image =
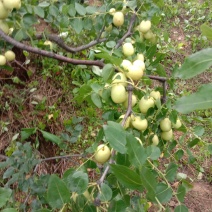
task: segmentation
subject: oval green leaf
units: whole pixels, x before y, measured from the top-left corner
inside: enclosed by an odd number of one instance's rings
[[[207,69],[212,65],[212,48],[206,48],[208,49],[204,49],[191,55],[187,58],[186,57],[185,61],[180,68],[177,69],[173,74],[174,77],[177,78],[185,79],[189,79],[203,72]]]
[[[175,109],[179,112],[184,114],[189,113],[196,110],[200,110],[212,108],[212,82],[211,84],[203,85],[201,87],[197,92],[188,96],[184,96],[178,99],[174,104],[174,109]]]

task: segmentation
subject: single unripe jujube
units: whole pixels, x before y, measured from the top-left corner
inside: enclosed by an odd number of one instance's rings
[[[157,99],[161,99],[161,96],[159,91],[154,91],[154,90],[150,92],[150,97],[152,97],[156,100]]]
[[[143,61],[144,63],[144,56],[141,52],[140,54],[137,54],[137,59]]]
[[[104,144],[100,144],[97,148],[96,152],[95,153],[94,158],[96,161],[97,162],[101,164],[103,164],[108,161],[111,155],[111,152],[108,146]]]
[[[6,9],[11,10],[14,8],[19,9],[21,5],[21,0],[3,0],[3,4]]]
[[[124,43],[122,47],[123,54],[126,56],[130,56],[134,54],[135,51],[133,45],[130,43]]]
[[[150,40],[154,35],[150,29],[149,31],[148,31],[144,34],[144,38]]]
[[[111,15],[114,15],[116,11],[116,9],[115,8],[111,8],[109,11],[110,16]]]
[[[122,66],[125,71],[129,69],[128,68],[133,64],[128,60],[126,60],[124,59],[121,64],[121,68]]]
[[[119,11],[120,12],[115,12],[113,16],[113,24],[118,27],[122,26],[124,23],[124,14],[123,13]]]
[[[13,51],[9,50],[4,53],[6,54],[4,54],[7,60],[8,62],[9,60],[9,62],[14,60],[15,58],[15,53]]]
[[[151,23],[148,19],[147,21],[142,21],[139,26],[139,31],[143,33],[147,33],[150,29],[151,27]]]
[[[120,84],[116,84],[118,85],[114,85],[111,90],[111,97],[114,103],[122,103],[126,100],[127,96],[127,93],[124,86]]]
[[[143,114],[147,113],[147,112],[149,108],[154,107],[155,104],[153,98],[149,97],[147,97],[143,96],[139,102],[139,108],[142,114],[143,112]]]
[[[0,2],[0,19],[4,19],[8,17],[9,13],[9,10],[6,9],[1,1]]]
[[[141,131],[145,131],[147,129],[148,125],[148,123],[146,119],[142,119],[138,116],[134,117],[132,117],[131,120],[132,126],[136,129]]]
[[[161,138],[166,141],[168,141],[172,139],[173,137],[173,133],[172,129],[168,131],[163,131],[161,134]]]
[[[173,128],[177,129],[181,127],[182,125],[181,121],[178,119],[177,120],[175,124],[173,122],[172,124]]]
[[[9,26],[8,25],[5,21],[1,20],[0,21],[0,29],[6,34],[10,33],[9,32]]]
[[[131,79],[136,81],[140,80],[143,75],[143,70],[140,66],[136,65],[132,65],[128,68],[128,72],[126,72],[127,77],[131,78]]]
[[[2,66],[6,64],[6,57],[4,55],[0,55],[0,66]]]
[[[145,63],[142,61],[138,59],[134,61],[133,64],[133,65],[138,66],[144,71],[145,69]]]
[[[155,133],[152,138],[152,144],[156,146],[159,144],[159,139],[157,135]]]
[[[171,129],[171,120],[170,122],[169,118],[164,118],[166,119],[161,120],[160,125],[161,130],[165,132],[172,130]]]

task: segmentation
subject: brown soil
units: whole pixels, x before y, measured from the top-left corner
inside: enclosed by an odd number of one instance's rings
[[[209,184],[203,181],[199,181],[201,182],[195,182],[193,185],[193,189],[189,192],[185,198],[185,205],[189,208],[189,212],[212,212],[212,185]]]

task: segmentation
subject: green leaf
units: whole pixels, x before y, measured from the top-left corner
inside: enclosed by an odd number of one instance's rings
[[[196,126],[195,128],[194,126],[194,132],[197,136],[201,137],[204,133],[205,132],[204,127],[200,126]],[[211,107],[212,107],[212,106],[211,105]]]
[[[52,4],[51,6],[50,4],[49,11],[49,15],[51,15],[56,18],[59,16],[59,10],[56,6]]]
[[[169,202],[172,196],[172,191],[171,187],[170,187],[167,185],[163,183],[159,183],[156,188],[156,197],[160,202],[161,203],[165,203]]]
[[[116,123],[117,122],[108,121],[108,125],[104,125],[103,127],[105,136],[107,141],[110,143],[111,147],[115,149],[117,151],[123,154],[126,152],[126,146],[125,148],[126,142],[126,133],[125,131],[120,124]]]
[[[27,139],[33,134],[36,132],[36,128],[23,128],[21,131],[21,141],[23,141]]]
[[[178,167],[176,164],[171,162],[168,166],[166,170],[166,175],[165,176],[168,181],[173,182],[175,179]]]
[[[121,199],[122,200],[117,200],[113,199],[110,203],[109,210],[107,211],[118,212],[124,212],[126,211],[126,207],[127,207],[125,202]]]
[[[136,167],[140,167],[146,162],[147,156],[144,148],[135,137],[131,134],[127,134],[127,154],[129,155],[129,159],[134,166]]]
[[[201,73],[207,69],[212,65],[212,48],[206,48],[208,49],[204,49],[191,55],[187,58],[186,57],[185,61],[180,68],[177,69],[173,74],[174,77],[184,79],[189,79]]]
[[[106,43],[106,46],[109,48],[114,48],[116,44],[116,42],[114,41],[110,41]]]
[[[103,53],[97,53],[96,52],[95,57],[100,58],[105,60],[105,63],[110,63],[115,65],[118,66],[121,64],[122,60],[121,58],[116,58],[118,57],[113,56],[110,54],[106,52],[101,52]]]
[[[195,146],[197,144],[199,144],[197,143],[201,140],[197,138],[196,138],[194,139],[190,142],[188,143],[188,147],[191,148]]]
[[[111,78],[114,73],[114,68],[112,64],[106,64],[102,70],[102,76],[104,81],[106,81]]]
[[[208,40],[212,40],[212,28],[210,27],[205,23],[201,25],[200,28],[203,35],[207,37]]]
[[[152,145],[150,147],[149,145],[146,149],[147,153],[148,153],[148,157],[152,160],[156,160],[160,157],[161,153],[160,148],[156,146]]]
[[[127,188],[131,189],[135,189],[141,191],[143,191],[142,182],[140,176],[134,171],[127,167],[120,165],[110,164],[111,170],[117,178],[117,180]]]
[[[211,155],[212,155],[212,144],[208,144],[208,150]]]
[[[143,166],[140,172],[141,179],[144,187],[145,187],[148,192],[147,194],[150,199],[150,200],[154,200],[155,196],[155,194],[157,183],[154,175],[151,170],[152,169],[146,168],[148,167]]]
[[[12,166],[10,167],[5,171],[3,175],[3,179],[10,178],[13,174],[14,176],[15,171],[15,168]]]
[[[37,21],[37,17],[31,14],[25,14],[23,17],[23,22],[26,26],[27,24],[27,27],[29,27],[36,23]]]
[[[78,93],[74,99],[75,100],[76,100],[78,104],[81,104],[86,98],[90,96],[92,89],[89,85],[84,84],[84,85],[81,86]]]
[[[179,160],[183,157],[184,153],[185,152],[181,149],[179,149],[174,155],[177,160]]]
[[[86,9],[87,14],[93,14],[97,11],[97,7],[91,6],[87,6]]]
[[[49,6],[51,4],[45,1],[38,4],[39,7],[44,7],[44,8]]]
[[[77,3],[75,3],[75,8],[78,14],[82,16],[84,16],[86,14],[86,10],[81,4]]]
[[[99,108],[103,107],[102,106],[101,98],[100,98],[99,94],[95,93],[92,93],[91,95],[91,99],[94,104]]]
[[[40,17],[43,18],[45,17],[45,14],[44,9],[38,6],[34,6],[34,13]]]
[[[56,145],[60,145],[62,142],[61,138],[60,138],[57,136],[45,131],[41,130],[40,131],[45,139],[46,139],[52,142],[58,144]]]
[[[189,212],[187,207],[184,205],[179,205],[175,208],[174,212]]]
[[[197,92],[188,96],[185,96],[178,99],[174,104],[174,108],[179,112],[185,114],[196,110],[200,110],[212,108],[212,82],[211,84],[203,85],[201,87]]]
[[[178,199],[180,202],[184,202],[184,198],[186,193],[186,188],[182,185],[180,184],[177,190],[177,194],[176,194]]]
[[[0,212],[19,212],[14,208],[5,208],[7,209],[4,209]]]
[[[107,184],[103,183],[101,185],[101,190],[100,197],[99,197],[101,201],[106,202],[104,201],[109,201],[112,197],[112,190],[111,189]]]
[[[23,29],[19,29],[21,30],[18,30],[14,37],[15,40],[20,41],[28,37],[25,30]]]
[[[71,192],[75,192],[79,194],[82,194],[87,188],[89,179],[88,181],[88,175],[82,171],[71,171],[69,175],[67,176],[66,177],[66,183]]]
[[[4,206],[5,206],[6,203],[10,198],[12,194],[12,190],[8,188],[4,188],[0,187],[0,208]]]
[[[122,154],[118,152],[116,155],[116,164],[123,165],[129,167],[131,164],[129,160],[129,158],[128,154]]]
[[[75,17],[76,13],[76,12],[75,8],[73,4],[70,4],[69,6],[68,13],[70,16]]]
[[[70,201],[70,193],[64,182],[57,176],[54,174],[50,176],[48,184],[47,195],[47,200],[50,206],[54,209],[58,209],[62,208],[65,203],[69,203]]]
[[[72,26],[78,35],[82,30],[83,28],[83,20],[79,18],[75,18],[73,21],[72,23],[71,21]]]

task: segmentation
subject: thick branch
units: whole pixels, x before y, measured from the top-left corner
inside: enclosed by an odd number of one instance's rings
[[[105,66],[103,65],[105,64],[101,61],[85,60],[81,60],[73,59],[63,56],[56,54],[55,53],[43,50],[23,44],[15,40],[9,36],[7,35],[0,29],[0,37],[1,37],[7,42],[23,50],[44,56],[55,59],[65,62],[77,65],[93,65],[101,67]]]
[[[56,35],[44,34],[37,34],[35,35],[36,39],[41,39],[45,37],[51,41],[55,43],[62,48],[68,52],[74,53],[79,52],[83,50],[87,49],[99,43],[106,41],[108,39],[104,38],[100,39],[98,38],[95,40],[90,42],[90,43],[77,47],[70,47],[65,44],[63,40],[63,39]]]

